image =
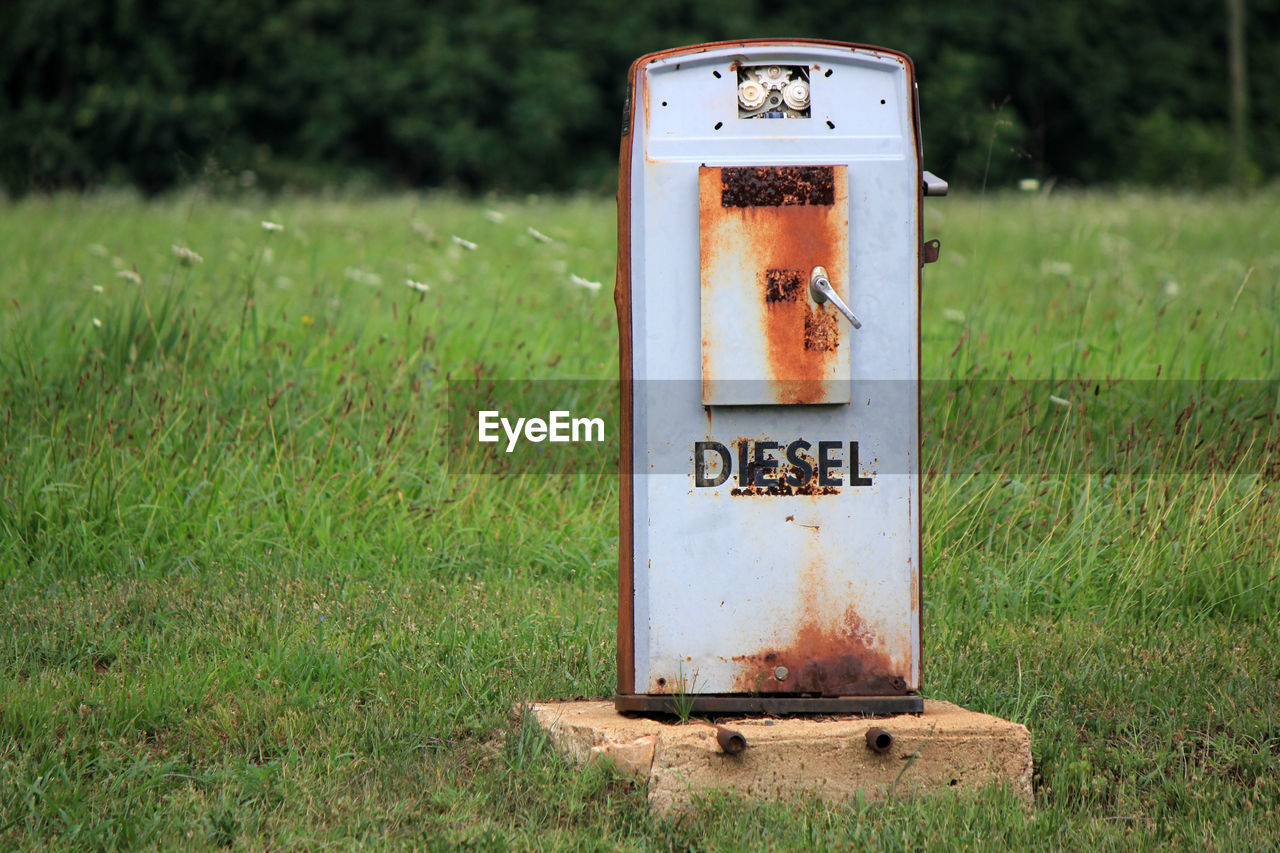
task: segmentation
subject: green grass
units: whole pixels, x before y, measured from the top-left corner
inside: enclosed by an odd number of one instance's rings
[[[213,200],[193,193],[147,204],[127,195],[34,198],[0,207],[0,848],[464,846],[682,848],[933,847],[1264,848],[1280,837],[1280,524],[1276,381],[1280,379],[1280,192],[1252,196],[1092,195],[931,199],[925,236],[943,239],[942,261],[926,270],[923,319],[925,510],[926,694],[1022,721],[1032,729],[1037,799],[1031,815],[997,789],[977,802],[932,801],[834,807],[808,800],[755,805],[713,797],[683,821],[649,817],[641,794],[606,769],[572,768],[511,709],[535,699],[609,696],[613,681],[617,481],[605,470],[550,477],[473,477],[475,461],[450,464],[445,399],[449,379],[613,379],[616,369],[613,206],[597,199],[464,202],[448,196]],[[184,263],[175,244],[203,257]]]

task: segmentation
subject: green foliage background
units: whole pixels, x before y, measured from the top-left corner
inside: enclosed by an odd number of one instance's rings
[[[608,187],[613,181],[626,67],[643,52],[714,39],[800,36],[882,44],[907,51],[918,62],[927,165],[963,187],[1034,177],[1072,182],[1221,183],[1231,172],[1225,8],[1221,0],[1174,0],[1154,6],[1137,0],[1013,0],[1001,4],[818,0],[797,4],[718,0],[615,3],[602,0],[475,0],[466,4],[396,0],[114,0],[20,0],[0,5],[0,184],[10,192],[129,182],[151,191],[197,181],[309,187],[331,182],[524,190]],[[1280,90],[1280,0],[1250,0],[1246,12],[1253,179],[1280,174],[1280,102],[1266,94]]]

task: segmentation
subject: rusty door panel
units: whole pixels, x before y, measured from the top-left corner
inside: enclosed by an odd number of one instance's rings
[[[817,305],[808,292],[812,268],[823,265],[839,295],[849,302],[849,227],[847,166],[788,166],[700,167],[699,173],[702,371],[703,404],[709,405],[849,403],[850,399],[850,328],[831,303]]]

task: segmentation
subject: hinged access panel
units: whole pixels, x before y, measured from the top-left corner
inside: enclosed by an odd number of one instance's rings
[[[831,303],[815,304],[809,293],[812,270],[822,266],[842,297],[848,281],[849,251],[848,179],[846,166],[702,166],[699,170],[699,214],[701,293],[702,402],[709,405],[849,403],[849,326]]]

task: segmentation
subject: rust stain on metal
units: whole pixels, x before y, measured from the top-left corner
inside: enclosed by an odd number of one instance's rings
[[[765,299],[768,304],[799,301],[804,294],[804,285],[807,277],[804,270],[770,269],[765,271],[765,282],[766,288]]]
[[[726,167],[721,169],[721,185],[720,202],[722,207],[765,207],[813,205],[833,206],[835,193],[835,166],[780,166],[776,167]]]
[[[764,486],[753,485],[732,488],[730,492],[731,496],[801,496],[832,495],[840,493],[840,488],[832,486],[819,486],[813,481],[801,486],[793,486],[783,481],[776,484]]]
[[[747,461],[742,476],[747,484],[733,487],[729,492],[732,497],[770,497],[823,496],[840,494],[841,490],[838,486],[820,485],[812,461],[806,459],[809,463],[807,471],[800,466],[780,462],[776,467],[770,467],[764,477],[771,482],[760,484],[755,482],[761,469],[753,458]],[[736,448],[764,439],[739,436],[729,443],[731,447]],[[790,515],[787,520],[794,520]]]
[[[888,655],[870,645],[870,638],[854,607],[850,605],[837,625],[823,626],[816,620],[803,622],[792,644],[732,658],[742,666],[734,682],[735,691],[756,693],[817,693],[821,695],[901,695],[907,693],[907,682],[903,676],[892,672],[892,663]],[[779,666],[787,667],[788,676],[779,681],[774,674]]]
[[[706,377],[713,375],[712,348],[711,341],[706,337],[704,332],[701,342],[701,374],[705,381]],[[710,407],[707,405],[708,413],[708,421],[710,426]]]
[[[703,305],[717,304],[731,294],[731,304],[745,312],[736,316],[737,340],[725,340],[728,327],[709,338],[705,332],[720,316],[704,314],[703,383],[732,378],[746,370],[742,349],[749,342],[754,352],[745,355],[751,361],[756,376],[770,380],[770,396],[774,402],[801,404],[832,402],[834,382],[847,376],[846,333],[833,305],[814,303],[807,289],[813,267],[826,266],[834,287],[844,296],[848,291],[848,226],[847,168],[843,166],[702,167],[700,168],[700,216]]]
[[[825,696],[902,695],[907,692],[907,680],[896,668],[890,656],[876,645],[874,633],[869,630],[858,613],[857,603],[851,603],[833,620],[825,607],[830,598],[821,559],[813,555],[801,578],[804,589],[794,637],[788,643],[768,646],[753,653],[732,657],[741,666],[734,680],[734,690],[750,693],[811,693]]]
[[[770,229],[765,225],[758,225],[757,232],[769,235],[757,246],[773,263],[765,268],[785,269],[799,273],[798,286],[788,292],[796,294],[793,299],[768,301],[769,282],[767,272],[761,285],[766,291],[763,322],[766,336],[766,353],[771,377],[781,382],[778,391],[780,401],[798,403],[826,401],[822,380],[830,374],[829,363],[839,351],[839,327],[835,325],[834,307],[814,305],[807,292],[808,270],[822,262],[817,259],[832,256],[834,247],[841,245],[845,223],[832,223],[828,207],[806,207],[786,208],[785,221]],[[833,325],[823,328],[831,332],[820,349],[811,346],[810,341],[823,316],[830,313]],[[769,209],[753,208],[746,211],[747,221],[769,218]]]
[[[819,313],[811,309],[805,317],[805,326],[804,339],[806,351],[821,352],[831,352],[839,348],[839,329],[837,317],[829,312]]]

